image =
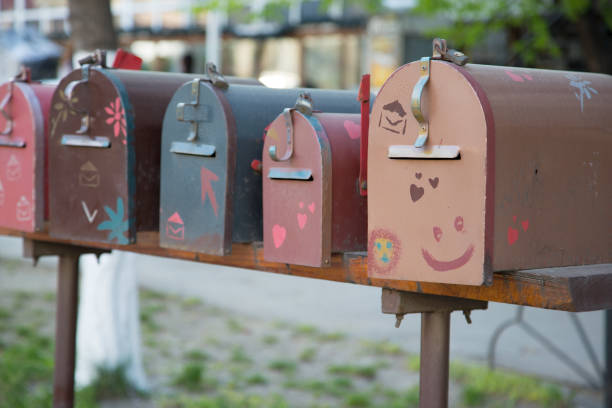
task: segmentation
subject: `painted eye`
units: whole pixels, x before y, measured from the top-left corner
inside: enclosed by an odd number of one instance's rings
[[[389,250],[392,246],[392,243],[391,242],[387,242],[386,248],[387,247]]]
[[[458,231],[462,231],[464,226],[464,222],[463,217],[459,216],[458,215],[455,219],[454,225],[456,230]]]
[[[377,249],[381,250],[379,249],[381,249],[381,245],[378,241],[376,244]]]
[[[442,229],[436,226],[433,229],[433,231],[434,237],[437,242],[439,242],[442,236]]]

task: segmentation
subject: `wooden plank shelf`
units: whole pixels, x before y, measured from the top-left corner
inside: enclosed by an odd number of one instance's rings
[[[112,249],[163,257],[256,270],[302,277],[373,286],[427,294],[449,296],[576,312],[608,309],[612,309],[612,264],[580,266],[495,273],[492,286],[472,286],[378,279],[367,277],[367,254],[362,253],[333,254],[331,266],[327,268],[317,268],[267,262],[263,258],[263,246],[261,242],[246,244],[233,244],[232,254],[224,256],[215,256],[194,252],[169,249],[158,247],[158,232],[144,232],[138,234],[136,244],[126,246],[107,243],[87,242],[51,238],[46,232],[26,233],[0,228],[0,235],[20,237],[42,242],[51,242],[91,248]]]

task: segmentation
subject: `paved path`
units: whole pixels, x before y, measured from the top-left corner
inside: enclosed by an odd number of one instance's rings
[[[408,351],[418,353],[420,338],[420,316],[406,316],[400,329],[394,328],[394,317],[380,314],[380,289],[369,287],[265,273],[260,272],[138,255],[137,260],[139,281],[147,288],[165,292],[200,298],[209,303],[241,313],[245,316],[268,316],[274,320],[292,321],[299,324],[312,324],[329,331],[340,331],[368,339],[387,339],[401,345]],[[531,373],[571,383],[584,384],[583,380],[548,351],[519,328],[513,327],[505,332],[497,346],[497,361],[499,365],[522,372]],[[476,311],[472,313],[473,324],[468,325],[460,313],[454,313],[451,325],[451,358],[486,362],[487,350],[493,331],[502,322],[515,316],[517,306],[490,303],[488,311]],[[569,313],[525,308],[525,319],[579,363],[595,377],[588,358],[571,323]],[[589,312],[577,314],[595,348],[599,361],[603,361],[603,312]],[[21,249],[20,240],[0,237],[0,256],[19,257]],[[54,259],[44,260],[44,265],[54,265]]]

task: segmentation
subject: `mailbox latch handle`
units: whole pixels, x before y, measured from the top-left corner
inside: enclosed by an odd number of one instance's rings
[[[286,130],[286,150],[283,156],[279,158],[277,154],[277,146],[275,145],[270,146],[268,151],[271,159],[275,161],[287,161],[293,156],[293,141],[294,135],[292,115],[292,111],[298,111],[307,116],[311,116],[313,111],[313,104],[311,95],[307,92],[300,92],[297,100],[293,108],[288,108],[284,109],[282,114],[285,120]]]
[[[422,111],[422,96],[425,88],[430,79],[430,67],[432,58],[451,62],[461,66],[465,65],[470,60],[467,56],[461,52],[456,50],[447,48],[446,40],[435,38],[433,41],[433,51],[431,57],[422,57],[419,63],[419,70],[420,76],[413,90],[411,97],[411,110],[418,123],[417,139],[414,145],[417,148],[423,148],[427,141],[429,133],[429,124]]]

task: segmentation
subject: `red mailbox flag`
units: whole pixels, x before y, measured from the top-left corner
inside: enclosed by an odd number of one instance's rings
[[[139,57],[120,48],[119,48],[115,56],[112,66],[114,68],[126,69],[131,70],[140,70],[142,65],[142,59]]]

